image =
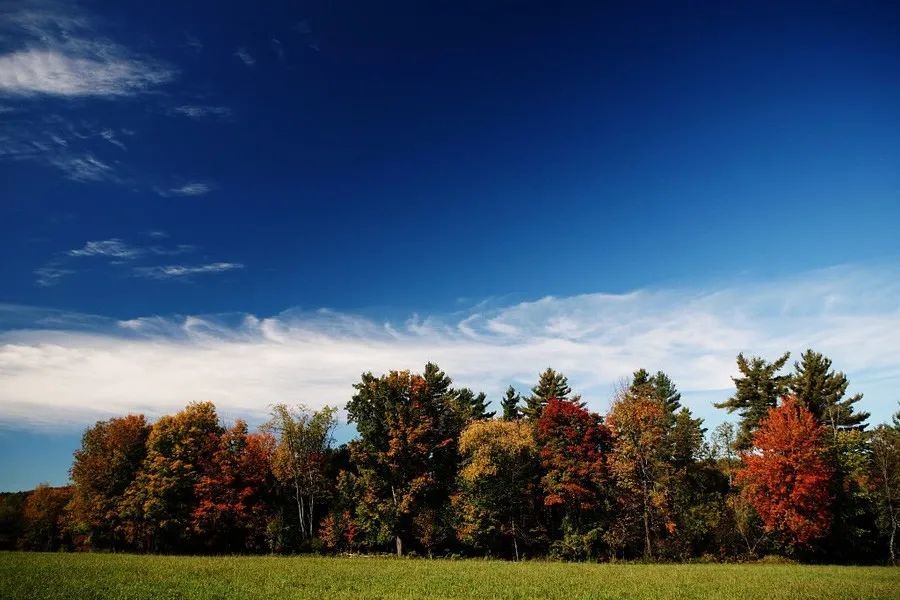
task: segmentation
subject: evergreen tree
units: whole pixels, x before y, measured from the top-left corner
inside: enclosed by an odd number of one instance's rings
[[[523,411],[524,416],[533,420],[539,419],[547,402],[552,398],[564,401],[571,401],[582,407],[584,403],[580,401],[580,396],[569,397],[572,391],[566,376],[549,367],[540,374],[538,384],[532,388],[532,395],[526,399],[526,405]]]
[[[733,378],[736,388],[736,394],[724,402],[714,404],[718,408],[727,409],[729,413],[738,411],[741,418],[736,443],[736,449],[748,449],[752,442],[752,434],[757,428],[761,419],[767,415],[769,409],[776,406],[779,398],[787,392],[789,376],[777,374],[788,361],[791,353],[787,352],[771,363],[760,357],[752,357],[748,360],[742,353],[737,356],[737,366],[743,377]]]
[[[476,395],[470,388],[463,388],[457,391],[457,398],[460,408],[466,416],[468,420],[478,420],[491,419],[497,414],[493,411],[487,412],[488,404],[485,393],[482,392]]]
[[[510,421],[521,419],[522,414],[519,406],[521,399],[521,395],[510,385],[507,389],[505,395],[501,401],[502,412],[503,420]]]
[[[662,371],[658,371],[651,381],[656,397],[664,402],[667,412],[674,416],[678,412],[681,407],[680,399],[682,395],[678,391],[673,381]]]
[[[835,436],[840,431],[865,428],[869,413],[863,412],[855,413],[853,405],[862,399],[862,394],[856,394],[844,399],[849,382],[844,373],[831,370],[832,361],[818,352],[808,349],[802,356],[800,362],[795,362],[795,372],[790,381],[790,392],[812,413],[819,423],[829,428]]]
[[[667,411],[673,418],[681,407],[680,400],[681,396],[672,380],[662,371],[657,371],[656,375],[651,375],[646,369],[640,368],[634,372],[631,387],[632,392],[637,393],[646,393],[655,397],[663,402]]]

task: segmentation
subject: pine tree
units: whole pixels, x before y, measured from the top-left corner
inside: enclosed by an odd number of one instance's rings
[[[485,393],[482,392],[476,395],[470,388],[463,388],[457,391],[457,401],[461,409],[467,414],[468,420],[477,420],[490,419],[494,417],[496,413],[487,411],[488,404]]]
[[[507,421],[511,421],[520,419],[522,415],[519,405],[521,400],[521,395],[510,385],[507,389],[505,395],[501,401],[503,420]]]
[[[727,409],[729,413],[738,411],[741,418],[736,443],[736,449],[748,449],[752,442],[752,434],[757,428],[761,419],[767,415],[769,409],[776,406],[779,398],[786,393],[790,376],[777,374],[789,360],[790,352],[786,353],[771,363],[760,357],[745,358],[743,354],[737,356],[737,366],[743,377],[733,378],[736,388],[736,394],[724,402],[714,404],[718,408]]]
[[[651,381],[656,397],[664,402],[667,412],[674,416],[681,407],[680,399],[681,395],[678,391],[673,381],[662,371],[658,371]]]
[[[844,373],[831,370],[832,361],[818,352],[809,349],[801,356],[801,361],[794,364],[795,372],[790,381],[790,392],[812,413],[819,423],[829,428],[835,434],[839,431],[865,428],[869,413],[863,412],[855,413],[853,405],[862,399],[862,393],[844,399],[849,382]]]
[[[667,412],[671,415],[673,423],[675,415],[681,407],[680,399],[681,395],[678,391],[673,381],[662,371],[657,371],[656,375],[651,375],[646,369],[640,368],[634,372],[631,385],[631,391],[635,393],[644,393],[656,398],[663,402]]]
[[[526,399],[526,405],[523,411],[525,417],[535,420],[539,418],[548,400],[552,398],[565,401],[571,401],[583,407],[584,403],[580,402],[580,396],[576,396],[570,399],[571,390],[566,376],[549,367],[540,374],[538,384],[532,388],[532,395]]]

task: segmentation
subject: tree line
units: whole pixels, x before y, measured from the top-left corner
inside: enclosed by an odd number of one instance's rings
[[[358,437],[338,447],[332,442],[337,410],[274,405],[270,420],[255,432],[240,420],[226,428],[211,402],[194,403],[151,424],[140,414],[100,421],[85,431],[71,469],[71,485],[0,497],[0,548],[199,553],[385,552],[434,556],[550,557],[567,560],[740,560],[775,554],[806,561],[896,563],[895,541],[900,514],[900,412],[891,423],[868,428],[869,414],[855,408],[862,395],[847,395],[848,380],[824,355],[808,350],[787,374],[788,353],[772,361],[738,355],[734,395],[717,406],[739,417],[709,432],[682,402],[675,384],[665,373],[640,369],[618,387],[606,416],[588,410],[562,374],[549,367],[525,397],[510,385],[494,413],[485,394],[457,387],[437,365],[429,362],[421,373],[395,370],[380,376],[364,373],[345,409]]]

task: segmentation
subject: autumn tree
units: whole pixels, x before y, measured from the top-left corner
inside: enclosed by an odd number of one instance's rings
[[[75,489],[72,507],[73,530],[86,537],[84,543],[94,548],[122,549],[124,542],[121,535],[120,499],[138,474],[146,454],[146,443],[150,429],[143,415],[129,415],[98,422],[83,434],[80,448],[74,453],[74,460],[70,473]]]
[[[503,420],[510,421],[517,420],[522,417],[522,413],[520,405],[522,400],[521,395],[516,391],[514,387],[510,385],[507,389],[501,401],[502,415]]]
[[[668,487],[671,474],[666,435],[669,427],[669,416],[663,401],[643,390],[636,392],[625,390],[614,401],[606,421],[613,438],[613,451],[610,456],[609,466],[619,492],[619,519],[615,532],[611,532],[608,536],[612,545],[626,545],[633,539],[635,529],[640,530],[644,558],[652,558],[655,542],[674,526],[669,515]]]
[[[21,540],[21,544],[24,549],[47,551],[56,550],[64,543],[63,537],[66,528],[65,517],[65,510],[72,497],[73,491],[71,487],[51,487],[46,484],[41,484],[29,494],[24,504],[23,514],[24,520],[24,529]]]
[[[605,514],[607,473],[605,458],[610,445],[610,436],[599,415],[591,412],[575,403],[551,398],[546,404],[536,425],[536,435],[544,474],[541,480],[545,505],[561,518],[559,525],[563,534],[557,553],[568,558],[587,558],[593,555],[600,537],[599,517]]]
[[[542,534],[539,523],[539,486],[540,468],[532,425],[517,420],[512,421],[477,421],[470,424],[461,434],[459,445],[463,461],[460,473],[460,494],[455,499],[454,504],[459,515],[458,535],[461,540],[475,548],[506,554],[511,550],[514,557],[519,560],[521,547],[532,545]]]
[[[897,564],[896,545],[897,530],[900,525],[900,426],[880,425],[871,433],[870,448],[871,453],[868,467],[870,492],[875,500],[878,526],[886,539],[890,564]]]
[[[288,493],[296,507],[298,528],[302,540],[308,540],[315,535],[317,521],[317,509],[328,494],[329,485],[326,476],[327,461],[333,440],[332,436],[336,423],[336,409],[326,406],[316,412],[302,406],[292,409],[282,403],[272,407],[270,420],[264,428],[278,437],[278,441],[272,461],[273,473]]]
[[[210,402],[191,403],[178,414],[163,416],[153,425],[147,441],[147,453],[140,472],[127,488],[120,504],[123,520],[122,529],[127,538],[140,549],[156,551],[162,550],[189,549],[196,541],[193,525],[193,512],[196,505],[195,488],[204,474],[203,467],[210,463],[219,445],[219,440],[222,430],[214,405]]]
[[[736,475],[736,482],[742,486],[742,493],[761,519],[765,530],[774,535],[786,549],[795,550],[826,534],[830,523],[829,496],[830,469],[825,459],[824,432],[810,411],[793,397],[787,396],[763,418],[752,438],[752,450],[743,454],[741,468]]]
[[[219,437],[218,447],[202,469],[202,475],[194,487],[195,505],[192,515],[192,527],[207,549],[227,552],[258,551],[265,549],[265,535],[272,511],[273,478],[271,468],[275,445],[273,435],[266,433],[249,433],[246,422],[239,420]]]
[[[458,465],[458,438],[465,421],[460,418],[450,380],[436,365],[429,363],[422,376],[405,371],[393,371],[378,378],[367,372],[355,386],[356,392],[347,406],[348,420],[356,425],[360,437],[351,443],[351,456],[359,475],[359,484],[362,490],[356,516],[375,544],[383,544],[392,541],[398,555],[402,555],[405,544],[415,540],[429,551],[450,532],[448,500]]]
[[[790,353],[786,353],[771,363],[760,357],[745,358],[743,354],[737,356],[737,365],[742,377],[733,378],[736,388],[736,394],[724,402],[714,404],[718,408],[727,409],[729,413],[737,411],[740,417],[739,429],[736,439],[736,448],[744,450],[752,445],[752,435],[759,423],[767,414],[769,409],[776,406],[779,398],[786,393],[791,376],[779,374],[789,359]]]

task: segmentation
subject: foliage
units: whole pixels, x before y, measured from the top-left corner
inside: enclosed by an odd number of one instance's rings
[[[548,401],[552,398],[559,400],[569,400],[572,392],[566,376],[549,367],[540,374],[538,383],[531,391],[531,395],[526,398],[526,403],[522,413],[526,418],[533,420],[539,419]],[[575,396],[571,400],[575,402],[580,402],[580,397]]]
[[[870,413],[856,413],[853,406],[863,398],[861,393],[844,399],[849,382],[844,373],[831,371],[831,360],[809,348],[801,357],[801,362],[795,362],[795,372],[791,378],[789,388],[792,395],[811,412],[818,422],[828,427],[835,437],[839,431],[865,428],[865,423]]]
[[[448,520],[437,516],[438,522],[425,523],[415,518],[423,513],[436,516],[449,513],[450,487],[458,464],[457,441],[466,419],[459,413],[450,379],[433,364],[429,362],[423,375],[412,374],[408,371],[393,371],[378,378],[367,372],[355,387],[357,391],[347,406],[348,420],[357,426],[359,437],[350,444],[352,460],[359,473],[359,481],[362,491],[357,510],[358,523],[373,544],[380,545],[393,541],[398,555],[403,553],[404,545],[414,541],[430,552],[453,533]]]
[[[669,419],[665,406],[658,398],[640,389],[635,392],[628,390],[614,401],[607,419],[607,424],[612,434],[613,448],[609,463],[618,490],[619,514],[615,529],[608,538],[613,546],[633,547],[636,539],[642,539],[642,554],[645,559],[653,558],[653,546],[666,532],[674,529],[675,525],[669,513],[669,481],[671,474],[671,466],[667,459],[666,437]]]
[[[737,411],[740,417],[739,429],[735,443],[737,449],[744,450],[751,446],[753,433],[771,408],[777,405],[778,399],[786,393],[790,376],[777,374],[783,369],[791,353],[787,352],[771,363],[760,357],[745,358],[743,354],[737,355],[737,365],[742,377],[732,378],[736,387],[736,394],[724,402],[715,404],[716,408],[725,408],[730,413]]]
[[[522,421],[475,421],[462,432],[459,443],[463,461],[459,476],[461,492],[455,499],[455,505],[460,514],[459,537],[466,544],[503,556],[520,557],[522,547],[533,546],[536,539],[541,537],[538,520],[540,466],[532,426]]]
[[[150,428],[143,415],[130,415],[98,422],[84,433],[80,447],[74,454],[74,460],[70,473],[76,490],[72,505],[72,527],[81,538],[78,544],[98,548],[120,549],[126,546],[121,534],[123,525],[119,509],[119,500],[137,476],[146,455],[146,446]]]
[[[501,401],[502,414],[502,418],[507,421],[520,419],[522,415],[520,404],[522,400],[521,395],[510,385],[507,389],[504,396]]]
[[[64,487],[54,488],[43,483],[30,493],[25,501],[23,509],[24,529],[21,546],[25,549],[46,551],[55,550],[63,546],[65,542],[64,537],[66,525],[64,518],[66,505],[71,501],[73,491],[71,487]]]
[[[869,464],[869,487],[874,498],[877,509],[877,523],[886,539],[890,564],[897,564],[896,542],[897,532],[900,525],[900,427],[895,426],[881,425],[873,431],[870,444],[872,460]]]
[[[742,493],[760,517],[766,531],[775,535],[786,548],[795,549],[823,536],[827,531],[831,518],[828,495],[831,472],[825,460],[825,449],[823,443],[823,429],[816,422],[811,412],[791,397],[785,397],[779,406],[770,410],[753,436],[753,451],[745,453],[742,458],[743,465],[737,474],[737,482],[743,486]]]
[[[278,437],[271,463],[272,473],[296,505],[297,521],[300,538],[306,542],[314,536],[317,524],[317,508],[329,494],[329,484],[326,478],[327,463],[333,440],[332,435],[336,424],[335,409],[326,406],[315,412],[301,406],[293,410],[283,404],[277,404],[271,408],[271,419],[264,428]]]
[[[271,517],[273,482],[272,469],[275,440],[270,433],[249,433],[246,423],[239,420],[219,437],[217,448],[208,463],[203,465],[202,474],[194,489],[196,506],[192,514],[192,528],[207,549],[233,552],[262,550],[266,548],[265,532]]]
[[[193,513],[195,505],[195,486],[200,482],[204,467],[212,461],[222,430],[213,404],[208,402],[191,404],[175,415],[162,417],[154,424],[147,441],[147,453],[140,472],[124,493],[120,507],[124,521],[122,529],[127,540],[138,549],[166,551],[193,546],[196,540],[193,534]]]

